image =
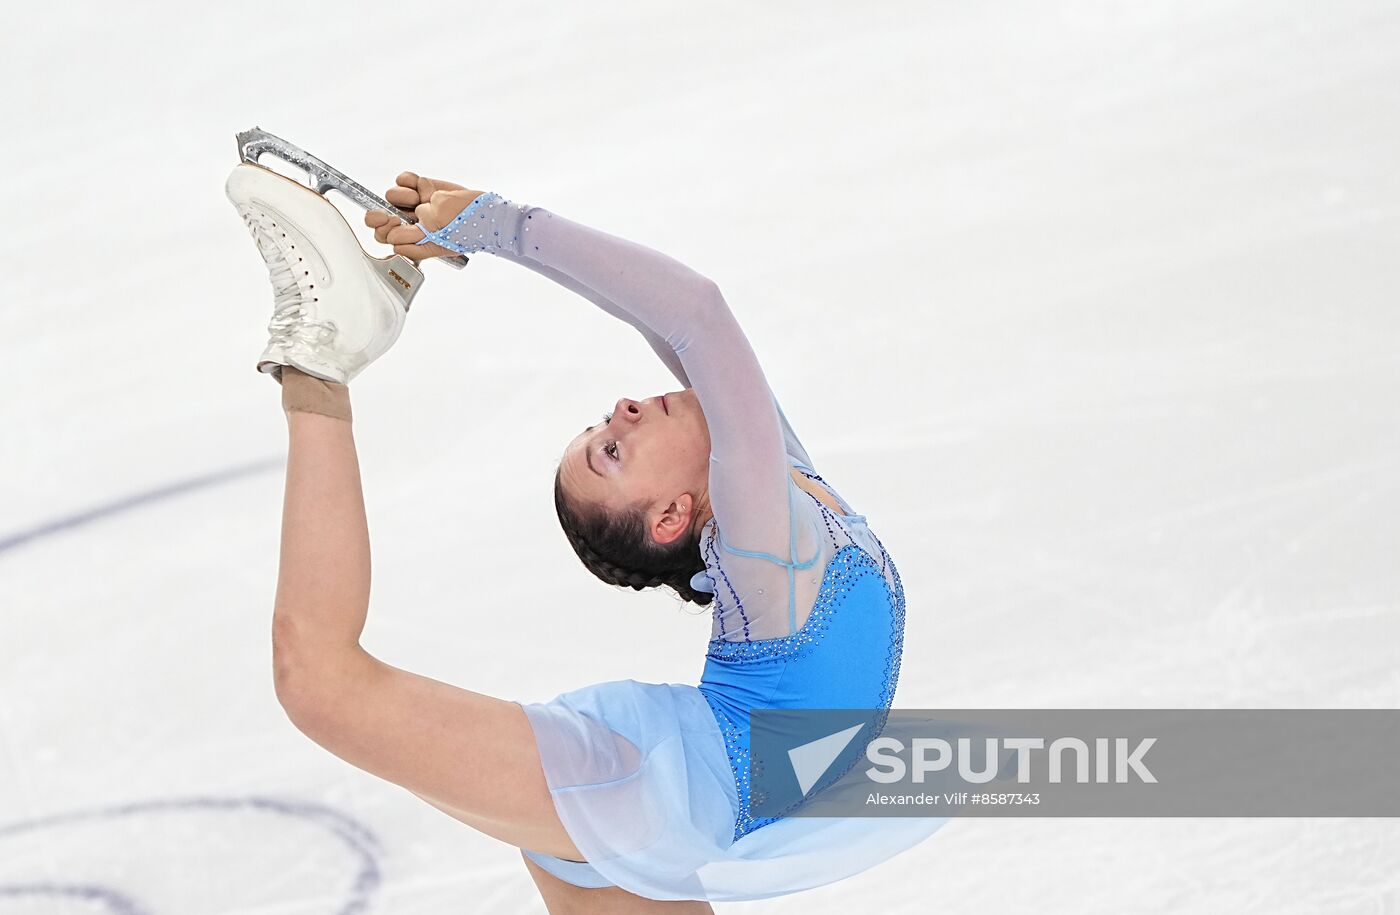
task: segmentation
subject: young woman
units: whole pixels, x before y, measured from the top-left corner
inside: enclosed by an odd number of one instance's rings
[[[521,849],[550,911],[710,912],[707,900],[755,899],[802,890],[859,872],[926,838],[944,819],[755,817],[748,784],[750,708],[889,708],[901,663],[905,595],[894,562],[866,523],[820,476],[778,405],[749,343],[715,283],[659,252],[500,196],[404,172],[386,199],[416,210],[420,227],[402,225],[387,213],[368,213],[365,221],[396,256],[368,257],[333,207],[315,193],[257,166],[240,165],[227,186],[270,268],[277,308],[260,368],[281,380],[290,436],[280,569],[273,626],[277,694],[293,723],[323,747],[365,770],[402,785],[454,817]],[[666,584],[685,600],[713,607],[712,632],[699,685],[609,682],[574,690],[548,702],[522,704],[460,689],[383,664],[359,645],[370,596],[369,545],[349,411],[348,382],[396,340],[421,276],[410,261],[480,250],[513,261],[570,289],[640,331],[683,387],[642,401],[626,399],[567,443],[554,480],[554,502],[564,533],[587,569],[603,581],[640,590]]]

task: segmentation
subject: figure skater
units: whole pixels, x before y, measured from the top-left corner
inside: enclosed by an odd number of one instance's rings
[[[519,848],[550,912],[711,912],[708,901],[758,899],[802,890],[855,874],[919,842],[946,821],[940,818],[758,817],[750,811],[749,710],[756,708],[882,709],[891,705],[900,668],[905,602],[899,572],[872,529],[818,473],[773,395],[753,350],[715,282],[663,254],[540,208],[406,171],[385,198],[416,211],[417,227],[371,211],[365,221],[395,256],[371,258],[332,205],[313,191],[254,164],[238,165],[226,186],[268,264],[276,307],[259,370],[278,378],[289,428],[289,450],[273,632],[276,693],[291,721],[315,742],[360,768],[400,785],[463,823]],[[586,568],[604,582],[639,590],[667,585],[684,600],[712,608],[713,622],[699,685],[614,681],[580,688],[543,703],[520,703],[458,688],[384,664],[360,646],[369,601],[370,555],[347,384],[398,338],[421,276],[413,264],[428,258],[484,251],[542,274],[638,329],[682,387],[641,401],[625,398],[566,445],[553,480],[553,500],[564,534]],[[819,352],[838,382],[852,369],[839,353]],[[611,631],[597,649],[620,642]]]

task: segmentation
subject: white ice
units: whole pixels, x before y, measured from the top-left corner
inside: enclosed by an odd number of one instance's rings
[[[573,4],[105,4],[87,1],[10,8],[0,40],[0,278],[0,632],[0,888],[0,914],[116,911],[306,915],[343,911],[361,878],[366,913],[544,912],[517,853],[329,755],[290,726],[271,692],[269,625],[276,574],[285,430],[275,382],[254,372],[271,300],[261,262],[222,189],[238,130],[260,124],[379,189],[407,168],[494,190],[662,250],[718,281],[816,465],[878,533],[899,565],[908,594],[907,648],[897,704],[904,707],[1396,707],[1400,688],[1400,8],[1386,2]],[[400,343],[353,385],[375,584],[365,645],[388,662],[478,691],[528,701],[604,679],[695,682],[709,625],[664,593],[618,592],[594,580],[572,555],[552,513],[550,477],[567,439],[623,396],[650,397],[675,383],[633,330],[538,276],[481,254],[460,274],[434,264]],[[720,912],[1382,913],[1400,911],[1400,825],[1389,819],[964,819],[903,856],[842,884]],[[122,509],[122,500],[222,473],[228,479]],[[266,797],[329,811],[321,821],[236,801]]]

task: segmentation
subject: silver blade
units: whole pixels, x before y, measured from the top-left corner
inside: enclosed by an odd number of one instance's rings
[[[306,173],[308,186],[323,196],[332,190],[337,191],[365,210],[384,210],[395,216],[404,224],[415,225],[418,221],[413,211],[395,206],[322,160],[288,141],[256,127],[235,134],[241,161],[257,165],[261,156],[270,155]],[[465,255],[437,258],[458,270],[469,262]]]

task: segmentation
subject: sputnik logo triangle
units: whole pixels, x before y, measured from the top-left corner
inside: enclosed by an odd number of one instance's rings
[[[800,790],[804,796],[829,768],[864,725],[859,724],[788,750],[788,754],[799,784]]]

